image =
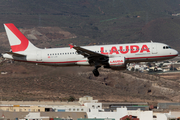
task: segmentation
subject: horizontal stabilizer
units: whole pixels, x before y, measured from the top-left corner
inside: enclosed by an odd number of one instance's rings
[[[4,52],[6,53],[14,56],[21,57],[25,57],[26,55],[16,53],[12,52]]]

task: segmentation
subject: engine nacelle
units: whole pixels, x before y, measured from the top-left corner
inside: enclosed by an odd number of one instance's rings
[[[109,61],[108,62],[111,69],[116,70],[122,70],[126,69],[126,65],[125,58],[123,57],[116,57],[114,58],[109,58]]]

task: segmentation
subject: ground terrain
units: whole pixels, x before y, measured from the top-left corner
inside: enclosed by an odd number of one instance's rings
[[[8,73],[5,75],[1,74],[0,77],[0,93],[1,99],[6,100],[45,100],[66,101],[70,96],[74,96],[77,99],[82,96],[88,95],[92,96],[96,99],[103,101],[126,102],[154,102],[163,101],[178,102],[180,98],[179,92],[180,90],[179,85],[180,83],[179,74],[174,74],[178,77],[172,79],[166,78],[166,75],[151,75],[137,72],[121,71],[115,71],[103,69],[99,69],[101,74],[99,77],[94,77],[91,71],[94,68],[90,67],[68,67],[66,68],[58,67],[40,66],[32,64],[22,63],[17,62],[11,63],[6,62],[0,67],[0,71],[5,71]]]
[[[180,39],[180,16],[172,16],[172,14],[180,13],[180,4],[179,0],[156,0],[140,0],[136,1],[132,0],[90,0],[78,0],[74,1],[70,0],[37,0],[0,0],[0,53],[11,50],[10,48],[5,31],[4,30],[3,23],[14,23],[31,42],[36,46],[41,48],[62,47],[68,47],[69,42],[80,46],[85,45],[107,44],[134,43],[152,41],[165,43],[180,51],[179,43]],[[8,72],[4,75],[0,73],[0,95],[2,100],[55,100],[66,101],[70,96],[74,96],[76,99],[85,95],[89,95],[102,101],[145,102],[162,102],[166,101],[171,102],[178,102],[180,99],[179,89],[180,79],[180,74],[176,73],[166,74],[155,74],[151,75],[137,72],[119,71],[100,69],[101,76],[97,77],[93,76],[91,67],[69,67],[65,68],[59,67],[37,66],[33,64],[29,64],[16,62],[12,63],[8,61],[0,64],[0,72]]]

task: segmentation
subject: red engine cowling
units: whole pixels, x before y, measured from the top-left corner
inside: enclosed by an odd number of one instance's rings
[[[109,66],[112,68],[110,69],[117,70],[122,70],[126,69],[126,65],[125,58],[123,57],[116,57],[114,58],[109,58],[109,62],[108,60]]]

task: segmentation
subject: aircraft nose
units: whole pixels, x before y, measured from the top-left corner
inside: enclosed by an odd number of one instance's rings
[[[178,51],[177,50],[173,50],[173,54],[177,56],[178,56]]]

